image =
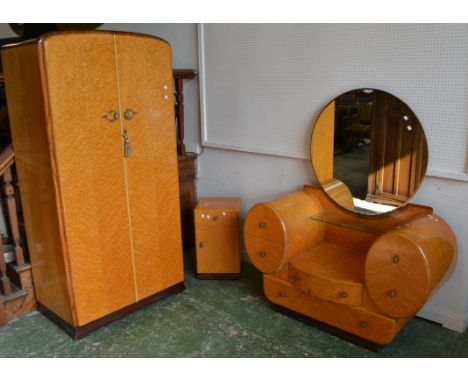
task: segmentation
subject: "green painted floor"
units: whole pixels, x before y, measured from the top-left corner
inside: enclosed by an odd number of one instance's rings
[[[95,332],[82,340],[76,342],[37,312],[33,312],[0,328],[0,357],[468,357],[468,333],[461,334],[445,329],[438,325],[421,319],[413,319],[400,333],[395,341],[379,353],[373,353],[336,338],[328,334],[274,312],[270,308],[262,293],[260,274],[250,264],[243,264],[242,281],[199,281],[189,272],[186,277],[186,291],[150,306]]]

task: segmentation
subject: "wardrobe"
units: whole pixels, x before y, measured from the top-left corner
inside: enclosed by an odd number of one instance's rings
[[[28,245],[39,309],[76,338],[80,338],[96,328],[163,297],[184,290],[182,253],[171,55],[170,44],[158,38],[131,33],[100,31],[50,33],[34,40],[4,47],[2,53],[11,126]]]

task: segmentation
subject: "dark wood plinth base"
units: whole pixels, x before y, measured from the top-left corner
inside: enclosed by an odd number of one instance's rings
[[[309,317],[276,304],[270,302],[271,308],[275,311],[282,314],[311,326],[315,327],[339,338],[345,340],[361,347],[365,348],[374,352],[378,352],[385,347],[385,346],[362,338],[329,325],[319,321],[313,319]]]
[[[196,278],[202,280],[239,280],[242,274],[238,273],[196,273]]]
[[[38,303],[38,309],[42,314],[53,322],[73,338],[77,340],[82,338],[94,331],[110,323],[126,316],[161,299],[174,295],[184,291],[185,287],[184,282],[175,285],[155,294],[110,314],[85,325],[77,327],[72,326],[39,302]]]

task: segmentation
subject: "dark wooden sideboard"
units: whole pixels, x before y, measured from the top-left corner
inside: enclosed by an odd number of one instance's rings
[[[184,142],[184,101],[183,86],[184,80],[190,80],[196,78],[197,72],[191,69],[175,69],[173,73],[175,93],[175,109],[177,129],[177,146],[178,154],[179,186],[182,230],[183,248],[185,249],[194,247],[194,223],[193,212],[197,202],[197,196],[195,178],[196,180],[197,157],[196,153],[187,152]]]

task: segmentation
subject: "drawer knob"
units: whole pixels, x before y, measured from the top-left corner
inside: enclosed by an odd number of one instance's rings
[[[260,251],[259,254],[259,256],[263,258],[264,257],[266,256],[266,252],[264,251]]]
[[[296,274],[292,279],[293,283],[298,283],[300,280],[298,276]]]
[[[399,256],[397,255],[392,258],[392,262],[396,264],[397,263],[399,262]]]
[[[342,298],[346,298],[348,297],[348,293],[346,291],[342,291],[339,293],[339,297]]]
[[[267,226],[266,225],[264,222],[260,222],[259,224],[259,228],[262,229],[263,229]]]
[[[214,221],[218,221],[219,217],[218,219],[218,216],[213,216],[212,220]]]
[[[360,321],[359,323],[359,327],[364,329],[365,328],[369,327],[368,326],[368,323],[364,321]]]
[[[278,294],[279,297],[286,297],[286,293],[283,291],[279,291]]]
[[[201,248],[204,248],[205,246],[205,244],[202,240],[199,244],[200,249]]]
[[[397,292],[395,290],[391,290],[388,292],[388,296],[391,298],[395,298],[397,296]]]

